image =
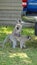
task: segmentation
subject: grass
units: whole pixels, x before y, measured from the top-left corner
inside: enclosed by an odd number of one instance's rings
[[[31,48],[30,50],[30,48],[26,49],[15,48],[17,49],[7,48],[8,49],[4,48],[6,49],[0,50],[0,65],[37,65],[37,49]]]
[[[21,33],[24,35],[30,35],[30,36],[34,35],[35,31],[34,33],[34,28],[23,28]]]
[[[31,48],[23,49],[17,48],[15,49],[9,47],[2,49],[1,47],[0,50],[0,65],[37,65],[37,48]],[[13,31],[14,27],[13,26],[9,27],[9,25],[7,28],[2,26],[2,28],[0,25],[0,41],[3,41],[6,36],[7,35],[11,33]],[[23,28],[21,34],[26,35],[34,35],[34,29],[32,28]]]
[[[0,26],[0,40],[2,40],[3,41],[5,37],[13,31],[14,27],[12,26],[4,27],[6,26]]]

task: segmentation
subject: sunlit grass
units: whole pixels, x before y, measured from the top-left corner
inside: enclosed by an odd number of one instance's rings
[[[28,58],[27,54],[25,53],[20,54],[22,53],[10,53],[9,57],[11,58],[16,56],[20,56],[20,58],[25,58],[23,57]]]
[[[9,34],[11,34],[14,28],[13,26],[7,26],[9,27],[1,26],[0,27],[0,40],[4,40],[5,37]]]
[[[34,28],[23,28],[22,31],[23,31],[22,34],[27,35],[34,35]]]
[[[13,26],[3,27],[1,25],[0,29],[0,33],[4,33],[8,34],[12,32],[14,27]]]

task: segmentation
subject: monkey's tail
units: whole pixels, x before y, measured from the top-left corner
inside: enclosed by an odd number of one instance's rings
[[[7,35],[2,44],[3,46],[2,45],[3,49],[5,44],[9,39],[9,35]]]

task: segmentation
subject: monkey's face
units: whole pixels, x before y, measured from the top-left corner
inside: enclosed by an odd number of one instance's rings
[[[30,40],[31,40],[31,36],[27,36],[27,39]]]
[[[16,32],[19,33],[20,31],[20,26],[17,26],[16,28]]]
[[[19,27],[17,27],[17,30],[19,30]]]

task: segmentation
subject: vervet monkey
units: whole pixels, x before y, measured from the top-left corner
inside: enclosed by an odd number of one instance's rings
[[[18,43],[16,42],[19,41],[20,43],[20,48],[21,48],[26,45],[23,44],[26,42],[27,38],[27,36],[21,35],[22,25],[23,27],[24,22],[22,20],[18,20],[16,25],[12,33],[8,35],[5,39],[3,43],[4,44],[9,40],[13,43],[13,48],[15,48]],[[5,45],[3,45],[3,46],[4,46]]]

